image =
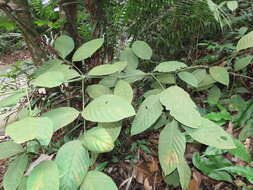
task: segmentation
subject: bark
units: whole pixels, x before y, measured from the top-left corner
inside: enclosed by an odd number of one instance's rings
[[[74,40],[76,48],[77,48],[82,44],[82,40],[80,36],[79,35],[77,25],[77,19],[78,7],[78,3],[77,1],[73,1],[69,2],[65,0],[61,0],[60,2],[61,16],[63,20],[66,20],[66,22],[63,27],[63,31],[65,32]]]
[[[25,41],[28,47],[28,49],[31,53],[33,60],[36,64],[40,64],[44,62],[47,56],[46,52],[41,48],[39,42],[38,44],[38,39],[40,39],[40,35],[39,34],[35,29],[33,19],[31,15],[29,6],[27,0],[15,0],[13,3],[9,3],[1,1],[1,5],[0,7],[6,14],[6,15],[16,23],[18,27],[21,31]]]

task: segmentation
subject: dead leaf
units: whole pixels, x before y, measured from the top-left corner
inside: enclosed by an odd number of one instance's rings
[[[152,190],[153,189],[149,182],[148,178],[147,177],[144,181],[144,189],[147,190]]]

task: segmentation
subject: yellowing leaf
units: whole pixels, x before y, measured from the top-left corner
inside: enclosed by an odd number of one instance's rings
[[[248,48],[253,47],[253,31],[250,32],[241,38],[238,43],[236,48],[237,50],[238,51],[243,50]]]
[[[48,160],[50,161],[44,161],[35,167],[30,174],[27,181],[27,190],[59,190],[59,172],[56,164],[55,163],[55,162]]]
[[[167,124],[160,134],[159,141],[158,151],[160,164],[165,175],[165,176],[170,174],[177,168],[180,163],[183,158],[184,160],[184,154],[186,146],[186,141],[185,137],[180,131],[178,128],[178,125],[176,121],[172,121],[171,123]]]

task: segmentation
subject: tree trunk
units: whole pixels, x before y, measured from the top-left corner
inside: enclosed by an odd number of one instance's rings
[[[36,64],[40,64],[44,62],[47,57],[47,55],[45,51],[41,48],[39,43],[37,42],[40,38],[40,37],[39,33],[35,30],[33,19],[30,13],[30,8],[28,4],[27,0],[15,0],[13,4],[7,4],[6,2],[1,4],[0,7],[6,14],[6,15],[16,23],[18,27],[21,31],[25,41],[32,56],[33,60]]]

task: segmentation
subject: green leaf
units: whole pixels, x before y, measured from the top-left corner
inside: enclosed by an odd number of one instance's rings
[[[110,177],[103,173],[98,171],[89,171],[86,177],[85,178],[83,183],[80,189],[81,190],[119,190],[114,182]]]
[[[177,61],[166,61],[168,62],[163,62],[161,63],[157,66],[156,67],[154,70],[154,71],[163,72],[173,72],[180,69],[187,67],[187,65],[185,63]]]
[[[192,73],[195,77],[196,79],[197,77],[198,83],[199,83],[203,81],[207,74],[206,70],[204,69],[198,69],[192,72],[194,73]]]
[[[26,190],[27,188],[26,189],[27,185],[27,179],[28,177],[27,176],[23,176],[21,180],[20,185],[19,185],[17,190]]]
[[[113,64],[103,64],[105,65],[100,65],[95,67],[88,72],[88,75],[93,76],[98,76],[109,75],[119,71],[119,67],[117,65]]]
[[[217,104],[221,96],[221,92],[219,88],[217,86],[213,86],[215,87],[211,88],[208,94],[207,102],[211,105],[213,105]]]
[[[181,160],[184,159],[184,154],[186,146],[186,141],[185,137],[180,131],[178,128],[178,125],[176,121],[172,121],[171,123],[167,124],[160,134],[159,141],[158,149],[159,159],[162,169],[165,175],[168,175],[172,173],[178,166],[179,165]]]
[[[51,88],[56,87],[60,85],[64,82],[64,74],[62,72],[54,71],[51,71],[47,72],[41,75],[32,81],[31,84],[37,87],[42,87]]]
[[[71,123],[72,122],[79,116],[80,112],[75,109],[71,107],[61,107],[59,108],[53,109],[48,112],[42,114],[42,117],[46,117],[50,119],[53,123],[54,131],[55,131]]]
[[[214,80],[216,80],[218,82],[227,86],[229,85],[229,74],[226,69],[226,68],[218,66],[214,66],[210,68],[209,71]]]
[[[175,79],[176,81],[175,76],[176,75],[168,73],[164,73],[164,74],[157,75],[156,77],[161,83],[166,84],[175,84]]]
[[[188,72],[182,72],[178,73],[179,78],[190,85],[194,87],[198,87],[198,81],[197,79],[192,73]]]
[[[109,88],[115,87],[116,83],[118,79],[119,73],[115,73],[115,74],[110,75],[103,77],[103,78],[99,83],[99,84]]]
[[[133,53],[132,49],[128,48],[124,49],[120,54],[120,61],[124,61],[127,62],[127,66],[126,70],[134,70],[138,67],[139,61],[137,56]]]
[[[234,156],[237,157],[246,162],[250,163],[252,161],[251,159],[251,155],[246,148],[242,143],[242,142],[237,139],[234,138],[233,140],[236,147],[235,149],[232,149],[228,151]]]
[[[90,164],[88,151],[84,148],[79,140],[75,140],[67,143],[62,146],[57,153],[55,161],[58,167],[60,176],[60,189],[63,190],[77,190],[81,184],[84,178],[88,171],[89,165]]]
[[[229,166],[231,167],[227,167],[219,169],[219,170],[223,170],[229,172],[229,173],[233,173],[244,176],[250,183],[253,183],[253,168],[249,167],[237,166]]]
[[[140,106],[138,111],[133,121],[131,131],[131,135],[135,135],[140,133],[144,131],[153,125],[158,119],[161,115],[163,110],[163,108],[160,103],[159,99],[159,95],[151,95],[143,101],[143,102]]]
[[[125,99],[126,100],[131,103],[133,99],[133,92],[132,88],[129,83],[123,80],[119,80],[116,85],[114,90],[114,94]]]
[[[114,147],[114,143],[113,139],[111,135],[105,128],[99,127],[94,127],[94,128],[87,130],[80,138],[80,140],[85,147],[90,151],[100,153],[107,152],[111,151]]]
[[[74,46],[74,42],[72,38],[66,35],[62,35],[58,37],[54,42],[54,47],[58,52],[60,56],[64,58],[73,51],[75,44]]]
[[[135,54],[140,58],[146,60],[150,60],[152,55],[152,50],[148,44],[146,42],[142,41],[135,41],[132,46],[132,49]]]
[[[235,11],[238,7],[238,2],[235,0],[231,1],[227,1],[227,6],[231,11]]]
[[[114,122],[122,120],[122,119],[130,117],[135,115],[135,111],[131,104],[124,99],[115,95],[104,95],[95,99],[90,103],[85,108],[82,113],[82,116],[87,120],[95,122]]]
[[[199,84],[198,86],[198,90],[204,90],[210,88],[216,81],[210,76],[212,75],[206,74],[204,78]]]
[[[117,139],[120,134],[121,130],[121,122],[116,122],[112,123],[98,123],[98,127],[104,128],[108,133],[111,137],[113,141],[113,142]]]
[[[61,72],[63,74],[65,82],[66,81],[76,77],[80,76],[80,74],[75,70],[70,67],[70,65],[62,64],[62,61],[57,59],[53,59],[43,63],[43,64],[40,68],[35,71],[34,77],[39,77],[41,75],[46,73],[47,72]]]
[[[202,119],[201,123],[202,122],[201,126],[197,129],[186,128],[186,130],[193,139],[203,144],[204,144],[215,147],[219,149],[231,149],[235,148],[235,146],[233,140],[230,135],[221,128],[221,127],[207,119],[203,118]]]
[[[121,75],[121,78],[125,80],[126,82],[133,83],[137,81],[142,80],[146,75],[147,74],[140,70],[130,70],[126,72]]]
[[[217,171],[217,169],[229,166],[233,165],[232,164],[231,162],[222,156],[211,156],[207,157],[201,156],[200,155],[197,151],[193,154],[192,161],[195,167],[199,169],[202,173],[210,177],[211,178],[216,180],[220,180],[229,182],[233,182],[232,178],[228,173],[221,171]]]
[[[238,71],[246,67],[251,63],[253,56],[246,56],[241,58],[237,60],[236,61],[236,62],[234,66],[235,71]]]
[[[33,76],[34,77],[36,78],[37,77],[46,72],[51,71],[58,71],[56,70],[52,70],[50,69],[55,67],[55,66],[57,67],[63,63],[63,61],[58,59],[51,59],[45,62],[38,68],[34,71]]]
[[[47,118],[36,118],[28,117],[18,121],[17,121],[7,126],[6,131],[6,135],[11,137],[16,143],[23,143],[27,141],[32,140],[36,138],[43,145],[48,145],[50,141],[53,134],[53,124],[51,120]]]
[[[72,60],[75,61],[81,61],[90,57],[103,45],[104,41],[104,39],[102,38],[98,38],[100,39],[95,39],[85,43],[80,47],[77,49],[73,56]]]
[[[35,167],[30,174],[27,181],[27,190],[59,190],[59,172],[56,163],[50,160],[46,161],[44,161]]]
[[[183,190],[189,189],[188,188],[191,177],[191,170],[186,161],[184,159],[179,163],[177,168],[180,180],[180,183]]]
[[[23,154],[15,159],[15,160],[11,162],[5,174],[4,173],[3,184],[5,190],[16,190],[19,185],[20,184],[24,173],[26,169],[28,163],[28,159],[27,155]]]
[[[186,92],[181,88],[177,86],[172,86],[163,91],[160,95],[160,102],[165,106],[167,110],[170,110],[170,115],[176,119],[176,120],[185,125],[192,128],[198,128],[201,124],[201,117],[194,102],[191,99],[188,93]]]
[[[24,152],[24,151],[23,147],[19,144],[14,143],[16,142],[11,141],[7,141],[5,142],[1,142],[0,145],[0,160],[5,159],[20,153]]]
[[[110,88],[107,87],[99,84],[95,84],[93,85],[89,85],[86,89],[86,91],[90,97],[94,99],[99,97],[103,95],[110,94],[112,94],[112,90],[111,92]]]
[[[236,48],[237,50],[238,51],[243,50],[248,48],[253,47],[253,31],[250,32],[242,37],[239,41]]]
[[[22,97],[23,97],[27,94],[24,92],[18,92],[16,93],[11,95],[2,99],[1,98],[0,104],[0,108],[3,107],[10,107],[16,105]]]

